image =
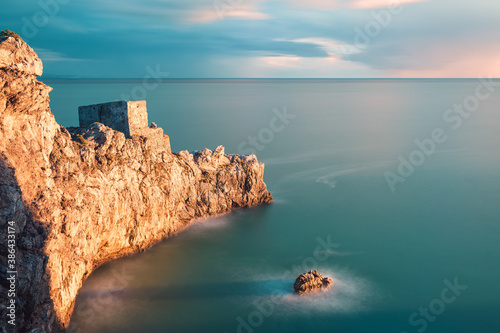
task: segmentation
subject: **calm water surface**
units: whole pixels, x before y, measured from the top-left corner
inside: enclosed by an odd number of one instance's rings
[[[170,135],[173,151],[218,147],[222,143],[228,153],[246,152],[250,147],[248,136],[257,137],[259,160],[266,163],[265,181],[276,200],[272,205],[234,212],[224,216],[199,222],[187,231],[158,245],[145,253],[113,262],[98,269],[85,283],[78,298],[71,325],[75,332],[317,332],[455,332],[499,332],[500,283],[500,84],[495,85],[495,92],[465,119],[444,121],[443,116],[452,105],[470,101],[480,81],[424,80],[406,80],[258,81],[166,82],[138,97],[147,99],[150,122],[154,121]],[[137,92],[139,83],[52,83],[51,106],[58,122],[66,126],[77,125],[77,106],[122,99],[122,95]],[[322,295],[298,297],[290,293],[294,277],[312,267],[335,279],[334,288]],[[399,157],[407,159],[411,156],[420,165],[391,191],[384,175],[387,171],[398,174]],[[435,129],[441,129],[446,137],[429,156],[418,153],[415,140],[427,140]],[[291,115],[284,124],[272,119],[285,111]],[[328,248],[318,246],[329,241],[335,244]],[[459,284],[457,291],[448,285]]]

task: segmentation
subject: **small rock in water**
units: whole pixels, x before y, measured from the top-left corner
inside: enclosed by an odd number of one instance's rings
[[[301,274],[296,280],[294,284],[294,292],[301,294],[309,292],[324,290],[328,289],[333,284],[333,280],[327,277],[323,277],[317,270],[310,270],[309,272]]]

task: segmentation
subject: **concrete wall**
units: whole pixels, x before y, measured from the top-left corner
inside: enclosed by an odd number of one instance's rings
[[[148,122],[146,101],[119,101],[107,103],[98,104],[79,107],[79,123],[80,127],[87,127],[96,122],[99,122],[118,131],[123,132],[128,139],[133,135],[141,135],[148,126]]]
[[[91,105],[87,106],[80,106],[78,110],[79,112],[79,126],[82,127],[88,127],[92,124],[96,122],[100,122],[100,115],[99,117],[100,111],[100,105]]]

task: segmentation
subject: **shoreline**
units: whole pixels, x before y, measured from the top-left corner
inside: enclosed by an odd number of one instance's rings
[[[229,212],[237,208],[252,207],[269,203],[273,200],[263,180],[264,166],[255,156],[226,155],[222,146],[212,151],[208,149],[191,153],[184,151],[172,154],[168,135],[154,124],[148,125],[145,103],[140,120],[143,127],[126,134],[101,123],[94,123],[88,127],[66,128],[57,123],[50,109],[49,92],[53,89],[36,80],[43,72],[42,64],[35,52],[22,40],[11,37],[0,39],[0,76],[6,85],[0,94],[0,175],[2,195],[0,205],[0,222],[13,221],[17,224],[16,232],[18,285],[16,307],[16,331],[62,332],[69,323],[75,300],[84,280],[98,267],[109,261],[143,251],[165,239],[187,229],[194,220]],[[9,332],[13,329],[2,322],[1,328]],[[3,228],[0,236],[5,239],[7,229]],[[5,317],[7,309],[3,309],[1,314]]]

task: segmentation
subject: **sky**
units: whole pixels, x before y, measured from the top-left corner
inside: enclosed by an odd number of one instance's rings
[[[36,51],[44,63],[44,78],[142,78],[149,75],[165,78],[455,78],[500,77],[500,1],[495,0],[208,0],[3,0],[0,11],[0,29],[10,29],[20,34]]]

